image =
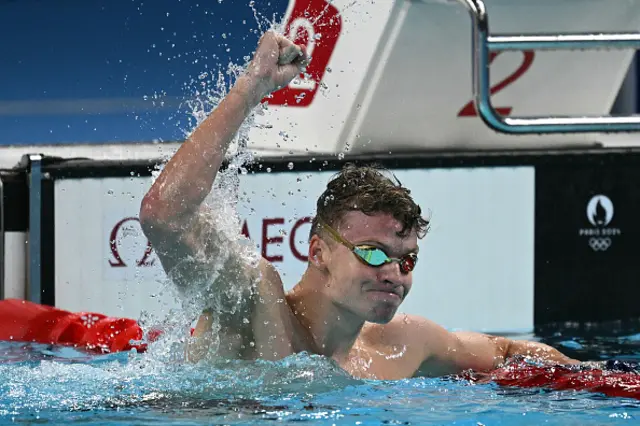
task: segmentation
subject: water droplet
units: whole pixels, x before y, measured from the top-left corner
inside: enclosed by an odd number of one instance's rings
[[[294,164],[293,162],[289,162],[287,166],[289,170],[292,170],[294,168]]]
[[[338,158],[339,160],[343,160],[344,158],[344,152],[343,154],[342,152],[338,154]]]
[[[114,191],[110,189],[107,191],[108,196],[109,195],[113,195],[114,193]]]

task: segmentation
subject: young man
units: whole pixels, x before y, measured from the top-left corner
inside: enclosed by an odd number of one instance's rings
[[[484,371],[493,369],[513,355],[531,356],[557,363],[577,363],[548,346],[473,333],[452,333],[421,317],[395,314],[412,287],[412,268],[417,261],[418,241],[426,232],[428,225],[407,189],[385,176],[384,171],[371,167],[348,166],[331,182],[319,199],[309,242],[309,265],[302,278],[290,293],[285,294],[279,274],[265,259],[252,263],[241,252],[237,239],[225,235],[201,204],[210,191],[228,145],[249,113],[266,95],[284,86],[302,71],[307,59],[303,48],[272,32],[268,32],[262,38],[247,70],[216,109],[193,133],[168,163],[142,202],[140,217],[143,228],[159,256],[165,269],[179,286],[202,285],[206,281],[212,282],[217,302],[199,318],[188,354],[195,361],[209,354],[214,340],[216,355],[249,359],[278,359],[304,350],[329,357],[354,376],[383,379],[400,379],[418,374],[432,376],[456,373],[468,369]],[[233,287],[242,289],[239,293],[228,291]]]

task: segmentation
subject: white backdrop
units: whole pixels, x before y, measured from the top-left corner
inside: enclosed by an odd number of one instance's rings
[[[420,244],[420,261],[415,271],[413,291],[401,307],[401,311],[423,315],[451,329],[458,328],[492,332],[527,332],[533,329],[534,239],[534,169],[520,168],[469,168],[396,171],[398,178],[408,186],[425,212],[431,211],[432,230]],[[92,310],[108,314],[138,318],[142,309],[159,315],[176,304],[171,294],[158,294],[165,276],[153,252],[141,265],[147,243],[136,220],[141,199],[151,184],[151,178],[60,179],[55,186],[56,305],[71,310]],[[272,239],[265,251],[282,274],[286,289],[290,289],[302,274],[307,264],[295,255],[306,255],[309,224],[300,220],[314,214],[315,202],[333,172],[295,172],[242,175],[239,191],[250,200],[239,204],[238,212],[252,239],[261,251],[263,238]],[[116,243],[109,244],[113,233]]]

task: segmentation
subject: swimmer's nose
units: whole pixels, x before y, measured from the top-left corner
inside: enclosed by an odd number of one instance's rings
[[[385,279],[388,279],[393,282],[402,281],[402,278],[407,274],[403,274],[401,270],[400,263],[398,260],[394,260],[384,265],[380,268],[382,274]]]
[[[378,277],[378,282],[382,283],[386,286],[395,288],[399,287],[402,288],[401,292],[404,293],[406,285],[410,285],[410,274],[405,274],[401,272],[400,266],[398,262],[392,262],[379,268]]]
[[[395,272],[385,272],[381,271],[378,275],[378,281],[379,285],[383,291],[391,291],[397,293],[404,293],[404,289],[406,280],[406,276],[400,272],[399,268],[395,266]]]

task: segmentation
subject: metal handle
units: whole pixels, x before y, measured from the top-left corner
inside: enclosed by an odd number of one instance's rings
[[[41,266],[41,256],[42,252],[41,235],[42,209],[42,182],[43,178],[42,169],[43,156],[39,154],[29,154],[24,156],[21,163],[26,165],[29,181],[29,219],[28,242],[28,289],[27,296],[30,301],[36,303],[41,303],[42,299]]]
[[[502,117],[495,110],[491,103],[490,92],[490,70],[489,51],[555,49],[553,50],[585,49],[640,49],[640,33],[584,34],[522,35],[489,35],[488,14],[483,0],[459,0],[468,8],[472,22],[472,71],[473,97],[480,116],[489,127],[499,132],[513,134],[590,133],[588,132],[606,133],[631,132],[640,131],[640,116],[590,116]]]

